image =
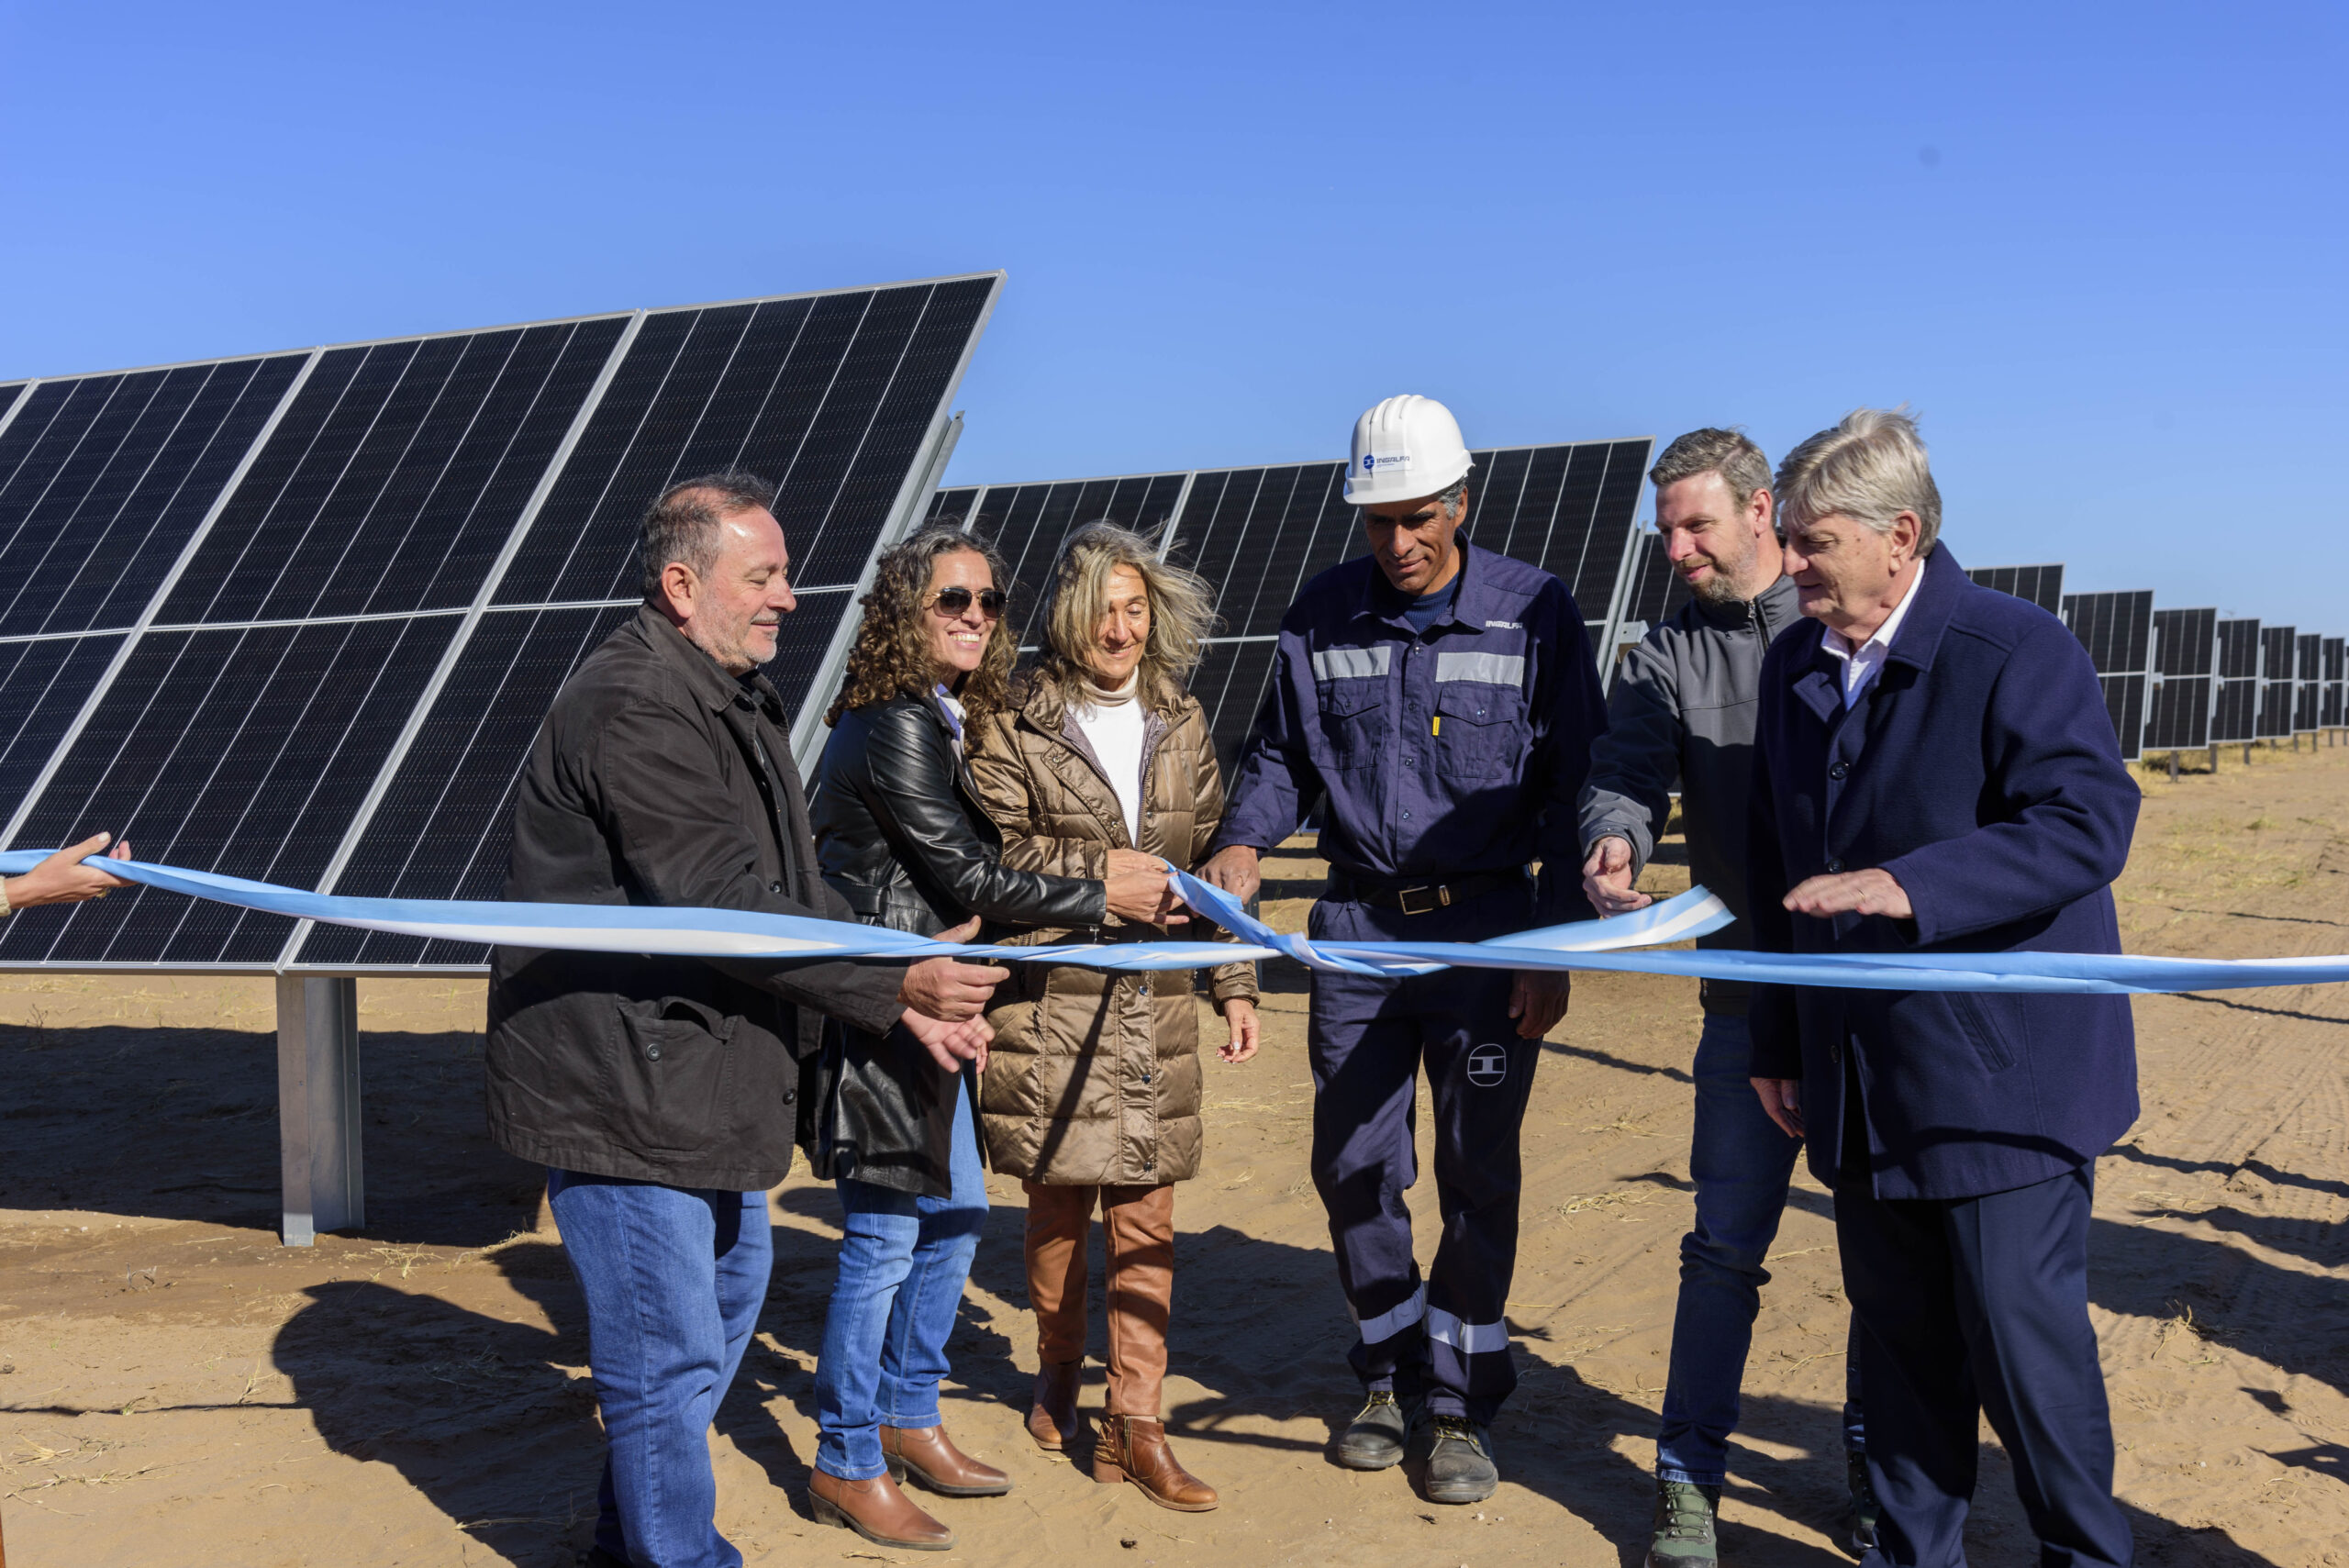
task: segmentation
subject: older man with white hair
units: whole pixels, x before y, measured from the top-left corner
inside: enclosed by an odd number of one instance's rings
[[[2094,1162],[2138,1114],[2132,1014],[2120,996],[1905,992],[1759,985],[1750,1004],[1754,1086],[1774,1121],[1807,1144],[1812,1172],[1834,1189],[1840,1247],[1867,1401],[1867,1467],[1882,1516],[1865,1564],[1962,1565],[1983,1412],[2005,1446],[2044,1563],[2120,1565],[2131,1561],[2130,1529],[2110,1492],[2114,1451],[2085,1282]],[[2124,866],[2140,797],[2121,762],[2096,675],[2082,647],[2055,618],[2027,602],[1974,585],[1939,538],[1941,502],[1914,420],[1902,412],[1861,409],[1793,450],[1776,475],[1786,565],[1809,621],[1776,640],[1763,664],[1749,848],[1748,897],[1757,949],[1791,952],[2119,951],[2111,884]]]

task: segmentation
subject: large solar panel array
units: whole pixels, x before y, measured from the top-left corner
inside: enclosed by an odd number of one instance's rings
[[[2297,691],[2298,636],[2294,627],[2262,627],[2261,635],[2260,701],[2256,732],[2260,739],[2285,739],[2294,735],[2293,717]]]
[[[1967,574],[1976,584],[2024,599],[2054,615],[2061,615],[2064,599],[2062,589],[2065,568],[2061,563],[2016,566],[1998,566],[1971,569]]]
[[[2154,678],[2143,742],[2144,749],[2166,751],[2197,750],[2210,745],[2211,717],[2215,693],[2214,669],[2217,660],[2217,611],[2213,608],[2158,609],[2154,612]]]
[[[0,770],[5,845],[45,846],[103,828],[126,832],[142,856],[181,865],[355,895],[495,898],[504,884],[513,785],[529,743],[562,679],[638,604],[637,519],[665,484],[698,473],[743,467],[775,481],[799,598],[770,675],[796,706],[843,651],[852,598],[886,532],[912,517],[943,463],[948,404],[1002,282],[990,274],[575,319],[33,384],[0,414],[0,581],[17,585],[0,614],[0,706],[9,723]],[[0,967],[396,970],[480,967],[486,950],[319,928],[140,888],[95,904],[26,911],[0,928]]]
[[[1191,682],[1227,767],[1235,760],[1269,683],[1279,621],[1308,580],[1367,549],[1357,511],[1342,497],[1342,461],[1011,485],[957,486],[932,497],[930,517],[954,517],[999,541],[1018,582],[1009,610],[1027,647],[1035,645],[1034,595],[1059,544],[1077,525],[1105,517],[1144,529],[1173,524],[1168,557],[1202,573],[1215,591],[1220,627]],[[1640,439],[1477,450],[1467,528],[1477,545],[1542,565],[1566,582],[1583,612],[1595,651],[1603,649],[1620,607],[1636,507],[1653,441]]]
[[[2138,757],[2143,749],[2153,624],[2153,592],[2145,590],[2063,595],[2062,617],[2092,657],[2124,760]]]

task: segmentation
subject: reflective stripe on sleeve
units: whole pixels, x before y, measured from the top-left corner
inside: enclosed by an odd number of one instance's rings
[[[1522,654],[1506,654],[1488,652],[1439,652],[1434,679],[1439,683],[1464,681],[1518,686],[1523,684],[1526,660]]]
[[[1312,656],[1312,666],[1317,681],[1353,678],[1383,677],[1389,673],[1392,646],[1384,644],[1373,647],[1335,647],[1316,651]]]
[[[1429,1339],[1452,1346],[1466,1354],[1474,1354],[1506,1351],[1509,1345],[1506,1322],[1471,1324],[1441,1308],[1429,1308],[1426,1314]]]
[[[1364,1344],[1378,1344],[1421,1320],[1426,1314],[1426,1287],[1423,1280],[1407,1300],[1388,1311],[1370,1319],[1359,1321],[1359,1331]]]

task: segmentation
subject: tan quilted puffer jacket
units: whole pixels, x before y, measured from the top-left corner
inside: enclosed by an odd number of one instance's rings
[[[1020,965],[997,991],[987,1018],[996,1033],[980,1098],[983,1132],[992,1164],[998,1172],[1052,1184],[1152,1184],[1187,1179],[1197,1173],[1201,1151],[1201,1070],[1191,973],[1118,973],[1075,967]],[[1135,847],[1192,870],[1203,859],[1220,820],[1224,798],[1219,766],[1200,706],[1186,694],[1171,711],[1146,715],[1141,843],[1131,846],[1115,792],[1053,687],[1031,679],[1011,711],[990,717],[977,732],[968,763],[981,799],[1002,830],[1005,866],[1099,881],[1111,848]],[[1242,961],[1212,971],[1216,1001],[1257,995],[1253,964]],[[1099,931],[1107,940],[1149,940],[1185,930],[1128,924],[1111,915]],[[1070,940],[1067,930],[1043,929],[1009,940],[1030,945]]]

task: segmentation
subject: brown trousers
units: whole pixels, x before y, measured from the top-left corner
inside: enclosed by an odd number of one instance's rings
[[[1024,1251],[1030,1299],[1039,1323],[1040,1359],[1050,1364],[1081,1360],[1087,1338],[1086,1309],[1087,1253],[1092,1213],[1099,1206],[1107,1240],[1108,1413],[1158,1419],[1166,1362],[1174,1264],[1174,1184],[1099,1186],[1024,1184],[1029,1204]]]

